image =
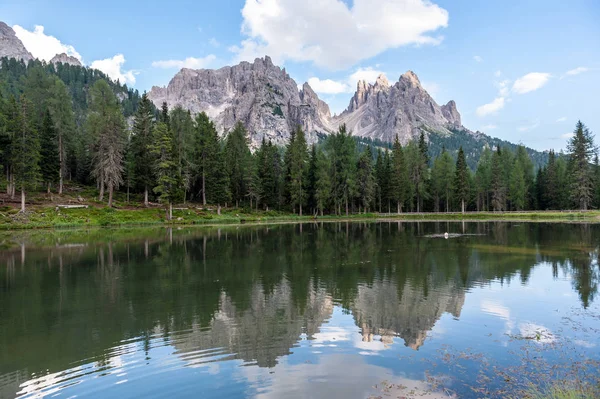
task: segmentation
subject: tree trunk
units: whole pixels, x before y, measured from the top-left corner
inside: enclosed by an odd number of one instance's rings
[[[147,207],[149,206],[148,197],[148,188],[149,187],[145,186],[144,195],[144,206]]]
[[[346,216],[350,215],[349,214],[348,199],[346,196],[345,201],[345,206]]]
[[[108,207],[112,207],[113,199],[113,188],[112,183],[110,186],[109,184],[108,190],[109,192]]]
[[[464,215],[465,211],[465,202],[463,198],[461,201],[461,206],[462,212]]]
[[[99,201],[103,201],[104,196],[104,192],[105,188],[104,185],[104,181],[105,180],[101,179],[100,184],[100,190],[99,197]]]
[[[21,212],[23,212],[24,213],[26,209],[25,206],[25,191],[23,187],[21,190]]]
[[[127,202],[129,205],[130,201],[130,186],[128,183],[127,188]]]
[[[322,218],[323,215],[323,207],[320,208],[320,214]]]
[[[300,204],[299,207],[299,216],[302,217],[302,204]]]
[[[400,201],[397,201],[397,214],[400,214],[401,212]]]
[[[63,176],[65,168],[64,165],[63,142],[62,144],[62,134],[59,134],[58,136],[59,156],[59,185],[58,194],[62,196],[63,190]]]
[[[50,194],[51,192],[51,184],[52,183],[48,182],[47,187],[47,194]]]
[[[202,174],[202,196],[203,206],[205,206],[207,205],[206,198],[206,183],[205,176],[205,172],[203,169]]]
[[[218,204],[217,213],[219,215],[221,215],[221,206],[222,205]]]

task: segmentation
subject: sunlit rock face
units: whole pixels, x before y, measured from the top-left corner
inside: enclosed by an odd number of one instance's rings
[[[70,56],[65,53],[60,53],[62,54],[56,54],[50,61],[50,63],[57,64],[59,63],[66,64],[74,66],[82,66],[81,62],[76,58],[72,56]]]
[[[0,21],[0,58],[7,57],[22,60],[26,62],[33,59],[33,56],[27,50],[21,41],[16,35],[13,29],[5,23]]]
[[[421,129],[440,134],[451,134],[449,129],[461,127],[461,118],[454,101],[442,106],[438,105],[421,84],[416,74],[409,70],[392,85],[382,74],[373,85],[363,81],[358,82],[356,91],[347,108],[342,114],[332,117],[329,106],[321,100],[307,82],[300,86],[281,68],[274,65],[269,57],[255,59],[253,63],[245,62],[215,70],[207,69],[195,70],[184,68],[176,74],[166,87],[153,87],[148,96],[158,108],[165,102],[171,107],[180,106],[194,113],[205,112],[216,124],[221,133],[231,130],[237,122],[242,122],[249,133],[251,144],[255,147],[265,138],[281,145],[288,142],[292,130],[299,126],[305,131],[309,142],[315,142],[320,134],[334,133],[343,123],[355,135],[368,138],[393,141],[397,135],[404,144],[420,133]]]
[[[185,68],[178,72],[166,87],[153,87],[148,96],[159,108],[164,101],[171,107],[180,106],[194,113],[206,112],[222,133],[233,128],[237,122],[242,122],[250,133],[251,143],[256,147],[264,138],[278,144],[286,144],[292,131],[299,125],[306,131],[309,141],[316,141],[316,132],[326,132],[331,128],[329,124],[330,112],[328,107],[306,83],[299,91],[296,82],[281,68],[274,65],[269,57],[255,59],[254,63],[244,62],[237,65],[216,70],[205,69],[195,70]]]
[[[346,124],[348,129],[352,131],[355,135],[389,142],[394,140],[397,135],[402,143],[406,143],[419,134],[422,128],[432,132],[444,134],[450,134],[449,128],[457,128],[461,126],[461,119],[454,101],[442,106],[438,105],[421,84],[416,74],[411,70],[402,75],[398,81],[391,86],[385,76],[381,75],[374,84],[370,84],[365,81],[358,82],[356,91],[347,109],[340,115],[333,118],[334,125]]]

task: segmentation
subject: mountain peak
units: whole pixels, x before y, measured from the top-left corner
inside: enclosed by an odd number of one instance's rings
[[[16,35],[13,29],[5,23],[0,21],[0,58],[5,57],[19,59],[26,62],[34,58],[32,55],[25,47],[21,41]]]
[[[385,74],[380,74],[377,79],[375,83],[375,86],[379,86],[384,87],[386,88],[390,86],[389,82]]]
[[[56,54],[50,61],[50,63],[56,64],[58,63],[67,64],[75,66],[82,66],[81,62],[76,58],[72,56],[70,56],[65,53],[59,53],[61,54]]]
[[[401,75],[400,80],[401,81],[406,81],[410,82],[413,86],[421,86],[420,80],[419,79],[417,75],[411,70],[408,71]]]

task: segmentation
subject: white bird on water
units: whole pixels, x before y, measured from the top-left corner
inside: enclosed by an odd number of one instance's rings
[[[449,236],[448,232],[445,232],[444,234],[444,238],[447,239],[449,238]]]

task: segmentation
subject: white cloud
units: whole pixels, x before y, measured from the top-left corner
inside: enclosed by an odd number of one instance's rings
[[[491,103],[485,104],[477,108],[476,112],[478,116],[484,116],[498,112],[498,111],[504,107],[505,103],[505,98],[503,97],[496,97]]]
[[[38,25],[35,26],[33,31],[30,31],[18,25],[14,25],[13,28],[17,36],[23,43],[27,50],[36,58],[47,61],[50,61],[56,54],[65,53],[76,58],[82,62],[82,58],[72,45],[63,44],[60,40],[53,36],[47,35],[44,32],[44,26]]]
[[[135,76],[136,72],[132,70],[126,71],[121,69],[126,60],[123,54],[118,54],[113,57],[101,60],[93,61],[90,67],[101,71],[108,75],[113,80],[118,80],[122,83],[135,84],[136,79]]]
[[[500,70],[497,70],[494,75],[496,76],[494,77],[501,77],[502,73]]]
[[[442,8],[428,0],[354,0],[352,7],[340,0],[327,0],[304,2],[293,0],[246,0],[242,12],[243,19],[242,32],[246,37],[239,46],[235,46],[230,49],[236,53],[236,60],[250,60],[268,54],[279,64],[288,60],[312,62],[319,66],[334,70],[345,69],[364,59],[368,59],[388,49],[409,45],[437,45],[444,39],[438,35],[432,36],[433,32],[448,25],[448,12]]]
[[[577,67],[577,68],[570,70],[566,72],[566,75],[571,76],[577,75],[585,72],[589,71],[589,68],[585,67]]]
[[[498,128],[498,126],[494,124],[490,124],[482,126],[482,129],[483,131],[488,130],[493,130]]]
[[[374,83],[381,74],[386,75],[381,71],[375,69],[371,67],[365,68],[360,68],[349,77],[348,83],[354,87],[356,87],[357,82],[364,80],[368,83]]]
[[[564,122],[568,119],[565,117],[560,117],[562,118],[558,118],[556,121],[557,123]]]
[[[552,75],[548,73],[532,72],[516,80],[512,88],[513,92],[519,94],[523,94],[537,90],[544,86],[547,83],[551,76]]]
[[[209,44],[214,47],[216,48],[220,47],[220,43],[217,39],[213,37],[214,38],[209,39]]]
[[[494,83],[497,88],[498,88],[499,92],[499,96],[503,97],[507,97],[509,94],[510,89],[509,88],[511,81],[507,79]]]
[[[540,123],[538,119],[537,121],[536,121],[529,125],[526,125],[518,127],[517,130],[520,132],[525,132],[533,130],[540,126]]]
[[[317,93],[328,94],[353,93],[355,90],[359,81],[365,81],[372,84],[376,82],[377,78],[381,75],[386,75],[382,71],[369,67],[358,69],[344,80],[321,79],[317,77],[312,77],[308,79],[308,83]]]
[[[480,63],[483,62],[483,58],[481,56],[477,55],[476,54],[473,58],[476,62]]]
[[[322,80],[316,77],[311,77],[313,78],[308,79],[308,83],[315,92],[325,94],[334,94],[347,93],[352,91],[351,87],[347,84],[342,82],[336,81],[329,79]]]
[[[205,68],[211,64],[216,58],[214,54],[209,55],[201,58],[189,57],[183,60],[164,60],[156,61],[152,62],[152,66],[156,68],[168,69],[175,68],[182,69],[180,68],[200,69]]]

